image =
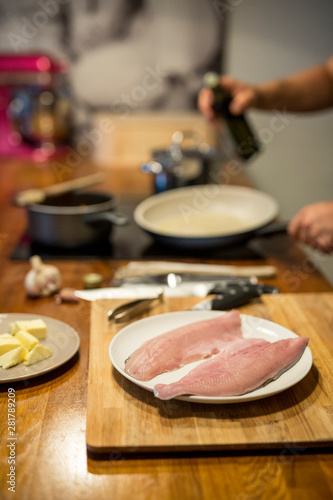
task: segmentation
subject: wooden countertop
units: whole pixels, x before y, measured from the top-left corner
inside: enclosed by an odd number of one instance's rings
[[[17,190],[37,185],[47,185],[54,182],[54,173],[48,165],[40,167],[15,161],[0,160],[0,262],[1,266],[0,287],[1,313],[29,313],[57,318],[71,325],[80,334],[80,353],[65,365],[48,374],[31,380],[1,385],[1,419],[0,430],[3,437],[0,458],[1,462],[1,499],[13,498],[13,493],[8,491],[7,476],[10,472],[8,438],[8,389],[15,390],[15,484],[17,499],[36,500],[67,498],[77,500],[94,498],[124,500],[134,493],[139,500],[154,498],[210,499],[215,498],[246,499],[298,498],[305,500],[333,498],[333,457],[327,448],[305,449],[287,441],[283,449],[265,451],[247,450],[233,450],[205,453],[193,452],[132,457],[128,458],[116,451],[102,457],[88,455],[86,445],[86,424],[90,320],[90,304],[84,301],[74,304],[57,304],[54,297],[35,300],[27,299],[23,286],[24,277],[29,268],[28,262],[11,261],[9,257],[15,244],[25,228],[25,211],[10,204],[12,197]],[[276,235],[258,243],[266,256],[259,263],[277,266],[277,276],[264,281],[279,286],[282,292],[292,293],[315,292],[332,292],[332,288],[309,259],[286,235]],[[86,261],[68,260],[51,261],[61,270],[64,285],[82,289],[82,276],[89,272],[101,273],[104,280],[103,285],[107,285],[115,270],[124,261],[95,260]],[[70,172],[72,176],[83,175],[93,170],[89,167]],[[230,262],[226,263],[242,265],[258,265],[258,261]],[[244,178],[236,175],[231,182],[243,184]],[[106,183],[112,191],[112,174]],[[283,419],[283,409],[278,419]]]

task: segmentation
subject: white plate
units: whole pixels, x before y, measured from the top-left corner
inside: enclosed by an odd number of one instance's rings
[[[109,345],[109,356],[114,367],[125,377],[140,387],[152,392],[155,385],[159,383],[171,383],[177,381],[195,366],[204,361],[202,360],[189,364],[177,370],[159,375],[146,382],[136,380],[124,371],[125,360],[144,342],[172,329],[197,321],[212,318],[225,313],[218,311],[183,311],[158,315],[143,319],[128,325],[116,334]],[[298,383],[309,371],[312,365],[312,355],[310,350],[307,346],[299,361],[276,380],[271,382],[265,386],[244,395],[232,397],[217,397],[183,396],[176,398],[185,401],[201,403],[232,403],[249,401],[263,398],[280,392]],[[279,325],[261,318],[245,315],[241,315],[243,334],[245,338],[257,337],[273,342],[281,339],[298,337],[295,333]]]
[[[8,369],[4,369],[0,367],[0,383],[5,383],[28,379],[44,374],[59,367],[72,358],[78,350],[80,344],[80,340],[76,331],[67,324],[52,318],[39,315],[25,314],[0,314],[0,333],[10,333],[9,323],[21,320],[30,320],[39,318],[43,319],[47,327],[47,337],[40,340],[40,343],[50,348],[53,352],[52,356],[49,358],[28,366],[21,364],[15,366]]]

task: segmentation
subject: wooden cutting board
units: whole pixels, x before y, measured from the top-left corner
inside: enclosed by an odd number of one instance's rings
[[[293,387],[279,394],[255,401],[232,404],[216,405],[188,402],[179,400],[161,401],[154,397],[152,393],[133,384],[114,369],[109,358],[108,350],[111,339],[124,325],[107,324],[107,311],[125,300],[100,300],[92,303],[86,438],[88,451],[95,453],[128,453],[203,450],[285,449],[297,447],[308,448],[329,446],[333,444],[333,425],[332,412],[333,390],[333,293],[313,294],[294,294],[265,295],[258,302],[239,308],[241,313],[262,317],[286,327],[299,335],[310,338],[309,346],[315,362],[306,377]],[[166,298],[164,303],[151,309],[149,315],[185,310],[199,302],[198,298]]]

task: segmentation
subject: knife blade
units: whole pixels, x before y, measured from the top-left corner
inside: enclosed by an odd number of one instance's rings
[[[226,310],[244,305],[259,297],[265,293],[279,293],[279,288],[264,284],[253,284],[250,283],[246,284],[235,284],[219,289],[218,285],[210,291],[217,294],[213,299],[206,299],[192,307],[191,310]]]
[[[191,273],[177,273],[169,272],[171,273],[153,274],[146,274],[139,276],[130,276],[118,279],[112,280],[112,286],[134,285],[157,284],[161,285],[162,284],[169,286],[170,288],[174,288],[182,283],[201,282],[215,282],[224,283],[225,285],[232,284],[254,284],[258,282],[257,277],[241,277],[230,275],[220,276],[222,275]]]

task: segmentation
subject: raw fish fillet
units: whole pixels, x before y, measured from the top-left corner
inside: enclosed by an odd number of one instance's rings
[[[218,353],[227,343],[243,336],[241,328],[241,317],[238,311],[234,310],[207,320],[197,321],[162,334],[146,342],[135,351],[125,362],[125,372],[138,380],[147,381],[164,372],[177,369],[191,362],[203,359]]]
[[[267,382],[275,379],[299,360],[308,342],[309,338],[294,338],[278,340],[272,343],[268,342],[248,344],[245,348],[240,347],[233,352],[231,345],[213,358],[202,363],[193,369],[186,375],[178,381],[170,384],[157,384],[154,388],[155,397],[166,400],[185,394],[212,397],[225,397],[238,396],[253,391]]]

